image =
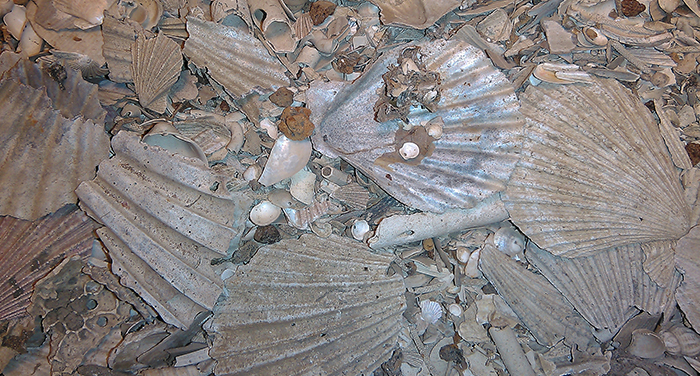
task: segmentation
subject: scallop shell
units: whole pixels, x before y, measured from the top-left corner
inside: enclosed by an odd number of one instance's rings
[[[239,29],[201,20],[196,18],[188,17],[187,28],[190,36],[185,44],[183,52],[195,65],[201,68],[206,68],[210,77],[225,88],[234,99],[240,99],[256,88],[273,91],[282,86],[288,86],[289,80],[285,74],[285,69],[277,58],[273,57],[255,37]]]
[[[247,193],[229,193],[222,178],[213,174],[204,161],[180,156],[157,146],[150,146],[139,141],[138,134],[121,131],[112,140],[112,148],[117,156],[100,163],[96,180],[82,183],[76,191],[81,201],[81,205],[89,214],[107,227],[97,233],[109,250],[113,271],[122,278],[122,283],[133,289],[160,314],[167,323],[186,328],[198,312],[212,309],[222,289],[221,274],[225,265],[211,265],[211,259],[229,255],[238,243],[252,200]]]
[[[78,116],[68,120],[52,107],[52,101],[46,94],[47,89],[36,89],[22,84],[14,78],[5,78],[0,83],[0,116],[3,120],[0,129],[0,144],[4,145],[0,165],[0,214],[12,216],[23,219],[34,220],[58,209],[68,203],[77,203],[77,198],[73,191],[82,180],[91,179],[95,173],[95,167],[102,159],[107,157],[109,140],[102,126]],[[73,100],[83,99],[76,95]]]
[[[131,72],[136,92],[141,105],[159,113],[164,113],[167,105],[167,95],[171,87],[178,80],[182,65],[182,55],[178,44],[162,34],[148,40],[142,33],[131,47],[132,59]]]
[[[368,248],[353,240],[332,235],[326,240],[306,233],[297,240],[289,239],[260,249],[249,264],[240,266],[226,284],[229,295],[214,308],[214,318],[204,326],[213,340],[210,355],[218,361],[216,375],[232,375],[369,374],[390,356],[396,344],[402,313],[405,308],[404,286],[400,275],[386,276],[390,257],[371,253]]]
[[[34,285],[65,258],[74,255],[88,256],[91,251],[94,237],[92,232],[99,226],[73,205],[67,205],[53,213],[33,222],[9,217],[0,217],[0,264],[2,268],[0,275],[3,285],[0,295],[0,321],[17,318],[29,314],[25,311],[29,305]]]
[[[606,329],[615,334],[626,321],[638,313],[638,308],[644,310],[653,315],[662,313],[673,302],[673,293],[679,282],[678,273],[674,273],[667,289],[656,285],[644,271],[642,264],[644,255],[640,245],[623,246],[606,250],[587,257],[573,258],[558,257],[530,243],[526,253],[528,261],[538,269],[592,326],[599,330]]]
[[[104,42],[102,53],[109,69],[109,74],[110,80],[121,83],[133,81],[131,70],[132,64],[132,59],[131,46],[135,42],[137,35],[137,31],[134,26],[107,14],[103,20],[102,31]]]
[[[343,203],[353,210],[366,210],[370,198],[370,194],[367,189],[356,183],[350,183],[334,190],[330,195],[330,197]]]
[[[504,200],[515,224],[539,246],[555,254],[570,257],[587,256],[608,248],[629,244],[663,240],[676,240],[688,232],[690,211],[685,201],[678,173],[672,163],[656,123],[645,106],[616,81],[595,79],[591,85],[552,86],[544,84],[537,87],[530,87],[522,97],[523,105],[521,110],[527,121],[522,157],[508,185]]]
[[[390,0],[371,0],[372,3],[380,8],[381,20],[384,25],[393,24],[406,26],[418,29],[424,29],[429,27],[447,13],[460,6],[462,2],[458,0],[451,0],[436,2],[420,0],[394,1]]]
[[[317,125],[312,140],[316,149],[329,156],[340,156],[377,182],[385,190],[404,204],[426,211],[443,212],[449,208],[471,208],[482,200],[503,190],[517,161],[523,123],[518,114],[518,101],[508,80],[494,68],[484,54],[464,42],[450,41],[435,41],[418,45],[428,71],[439,72],[441,81],[441,98],[434,113],[415,108],[408,116],[410,123],[416,127],[439,116],[444,120],[443,137],[433,142],[435,150],[417,163],[392,163],[386,166],[375,163],[379,157],[401,146],[394,145],[395,133],[401,125],[399,119],[378,124],[374,119],[374,105],[378,97],[377,92],[383,85],[382,76],[390,64],[394,64],[399,50],[387,53],[350,86],[337,83],[314,85],[307,93],[308,103],[312,111],[312,122]]]
[[[697,256],[700,249],[700,224],[691,229],[689,233],[678,241],[675,248],[676,252],[676,266],[683,274],[683,281],[676,292],[676,299],[678,304],[693,328],[700,329],[700,261]]]

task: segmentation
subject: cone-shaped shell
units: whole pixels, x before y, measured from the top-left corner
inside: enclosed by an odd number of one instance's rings
[[[36,89],[24,85],[12,78],[0,81],[0,142],[2,149],[0,156],[0,214],[12,216],[23,219],[34,220],[54,211],[69,203],[77,203],[77,198],[73,191],[81,181],[94,177],[96,167],[102,159],[108,157],[109,140],[102,126],[78,116],[70,120],[66,119],[54,108],[44,89]]]
[[[518,102],[510,83],[503,74],[494,69],[489,60],[482,52],[464,42],[452,41],[435,41],[419,45],[423,61],[428,71],[440,74],[440,99],[433,113],[421,108],[414,108],[408,115],[409,122],[416,128],[440,116],[444,122],[442,136],[433,141],[434,151],[417,163],[411,162],[378,163],[378,159],[401,148],[402,144],[395,145],[395,136],[402,123],[399,119],[379,123],[374,120],[374,105],[379,97],[377,93],[384,85],[382,77],[390,64],[396,64],[400,49],[387,53],[351,85],[333,84],[316,84],[306,93],[316,130],[312,140],[316,149],[329,156],[340,156],[372,178],[386,191],[403,203],[425,211],[442,212],[449,208],[471,208],[484,199],[503,190],[517,161],[523,123],[518,113]]]
[[[182,57],[179,45],[161,33],[156,38],[147,39],[142,33],[131,47],[132,59],[131,72],[136,92],[142,106],[163,114],[167,105],[167,95],[171,87],[178,79],[182,65]]]
[[[615,246],[661,240],[676,240],[688,232],[690,211],[684,199],[678,171],[673,165],[656,123],[647,108],[616,81],[595,79],[591,84],[556,86],[547,84],[529,87],[522,98],[523,104],[521,111],[526,118],[525,140],[523,146],[523,156],[508,185],[504,200],[514,223],[539,246],[555,254],[570,257],[584,256]]]
[[[187,24],[187,29],[190,35],[185,45],[183,52],[197,67],[206,68],[211,78],[224,87],[229,94],[235,99],[240,99],[257,87],[263,90],[273,91],[288,84],[289,80],[285,74],[286,70],[282,64],[266,50],[260,41],[244,30],[198,19],[189,16]]]
[[[85,256],[89,255],[93,244],[93,230],[99,225],[90,219],[74,205],[67,205],[57,211],[38,220],[32,222],[9,217],[0,217],[0,279],[3,285],[0,291],[0,321],[20,317],[27,314],[25,310],[29,306],[34,284],[48,273],[66,257],[79,254]]]
[[[108,228],[99,233],[113,260],[113,271],[122,277],[122,281],[141,295],[143,299],[154,307],[167,323],[186,328],[198,311],[211,310],[222,289],[221,273],[224,266],[212,266],[210,260],[230,254],[229,247],[237,245],[252,199],[245,193],[232,194],[225,190],[226,183],[221,177],[215,176],[203,161],[174,154],[157,146],[150,146],[141,142],[136,134],[122,131],[112,139],[112,148],[117,156],[100,163],[96,180],[82,183],[76,191],[85,210]]]
[[[297,240],[286,240],[260,249],[249,264],[239,267],[236,272],[227,282],[228,296],[217,304],[214,310],[214,317],[205,328],[213,339],[210,355],[218,361],[216,375],[300,375],[304,374],[345,375],[369,374],[390,356],[396,344],[402,313],[405,307],[404,288],[400,275],[386,276],[390,257],[370,253],[368,248],[353,240],[332,235],[325,240],[309,234]]]

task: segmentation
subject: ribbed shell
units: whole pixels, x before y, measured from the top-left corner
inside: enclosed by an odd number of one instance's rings
[[[482,250],[480,256],[480,269],[529,330],[542,345],[553,346],[563,338],[566,344],[570,346],[578,345],[582,349],[588,348],[589,343],[593,343],[592,328],[555,287],[550,284],[543,276],[532,272],[491,245],[487,244]]]
[[[696,331],[700,329],[700,260],[698,256],[700,253],[700,225],[693,227],[689,233],[678,241],[676,245],[676,266],[683,274],[683,281],[676,292],[676,299],[681,309],[685,314],[687,319]]]
[[[523,156],[508,185],[503,199],[514,223],[539,246],[555,254],[570,257],[586,256],[605,249],[622,245],[662,240],[676,240],[688,232],[690,211],[685,201],[678,173],[673,165],[656,123],[645,106],[616,81],[595,79],[591,85],[550,85],[530,86],[522,97],[526,125]]]
[[[0,321],[17,318],[26,315],[35,283],[46,275],[66,257],[77,255],[86,256],[90,254],[94,238],[93,231],[99,225],[90,219],[74,205],[67,205],[53,213],[33,222],[9,217],[0,217],[0,278],[2,285],[0,292]]]
[[[673,242],[669,241],[660,241],[641,244],[641,248],[644,253],[643,269],[652,280],[661,287],[667,287],[671,286],[672,282],[676,277],[675,264],[674,260],[675,254],[673,247]]]
[[[400,275],[386,276],[390,257],[370,253],[368,248],[353,240],[332,235],[325,240],[307,233],[297,240],[289,239],[260,249],[249,264],[239,267],[226,284],[229,295],[217,304],[214,311],[214,317],[205,328],[213,339],[210,355],[218,361],[216,375],[346,375],[369,374],[390,356],[396,345],[402,312],[405,308],[404,287]]]
[[[139,293],[143,299],[154,307],[167,323],[187,328],[197,312],[212,309],[222,289],[220,274],[224,266],[211,266],[211,260],[230,254],[229,248],[237,245],[252,199],[245,193],[230,194],[225,188],[225,184],[201,160],[183,157],[155,146],[149,146],[140,142],[136,134],[122,131],[112,139],[112,148],[117,156],[100,163],[96,180],[82,183],[76,191],[81,201],[81,205],[89,214],[108,228],[98,233],[109,250],[113,263],[113,271],[122,277],[122,282]]]
[[[121,83],[133,81],[131,70],[132,60],[131,47],[136,39],[137,35],[135,27],[108,14],[106,14],[101,28],[104,41],[103,50],[102,52],[107,63],[110,80]]]
[[[653,315],[660,314],[673,299],[673,293],[679,282],[679,274],[674,272],[668,289],[664,289],[652,281],[642,268],[643,252],[639,245],[632,245],[609,249],[588,257],[572,258],[559,257],[541,249],[531,243],[528,248],[526,254],[528,261],[538,269],[592,326],[598,329],[609,329],[615,334],[626,321],[637,314],[639,308]]]
[[[178,44],[161,33],[154,38],[147,39],[142,33],[131,47],[132,59],[131,72],[136,92],[141,105],[159,113],[164,113],[167,105],[167,95],[170,89],[179,77],[182,66],[182,55]]]
[[[281,63],[266,50],[260,41],[250,34],[239,29],[201,20],[197,18],[188,17],[187,28],[190,35],[183,50],[184,54],[199,68],[206,68],[210,77],[223,86],[234,99],[240,99],[254,89],[258,88],[267,91],[274,91],[280,87],[288,85],[289,80],[285,74],[286,70]]]
[[[435,150],[418,164],[392,163],[386,168],[375,162],[380,156],[395,150],[395,131],[404,123],[398,119],[378,124],[374,119],[374,105],[378,97],[377,91],[384,86],[382,77],[390,64],[395,64],[400,49],[387,53],[351,85],[334,83],[313,85],[307,93],[308,103],[312,111],[312,121],[317,126],[312,140],[316,149],[329,156],[340,156],[369,176],[391,195],[405,204],[426,211],[442,212],[449,208],[471,208],[484,199],[503,190],[517,162],[523,123],[518,113],[519,104],[509,81],[491,65],[490,61],[482,52],[463,42],[451,41],[435,41],[418,45],[428,71],[439,72],[441,81],[441,98],[434,113],[421,108],[414,108],[408,116],[410,123],[417,126],[438,116],[442,117],[444,124],[442,137],[434,142]]]
[[[95,168],[101,160],[108,157],[109,141],[103,127],[81,117],[68,120],[52,107],[52,101],[46,95],[45,89],[35,89],[20,83],[13,78],[0,81],[0,142],[2,146],[0,154],[0,215],[10,215],[21,219],[34,220],[54,211],[69,203],[77,203],[77,198],[73,191],[81,181],[94,178]]]
[[[366,210],[368,202],[370,198],[370,194],[367,189],[356,183],[350,183],[337,189],[330,194],[332,198],[342,202],[347,205],[351,210]]]

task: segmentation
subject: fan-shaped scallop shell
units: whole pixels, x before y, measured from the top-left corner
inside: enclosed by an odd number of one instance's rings
[[[494,69],[489,60],[482,52],[464,42],[452,41],[435,41],[418,45],[427,70],[440,74],[441,98],[434,113],[422,108],[415,108],[408,114],[408,121],[415,127],[441,116],[444,123],[442,136],[433,142],[435,149],[418,163],[391,163],[387,165],[376,163],[378,158],[401,147],[394,144],[396,131],[404,124],[398,119],[380,123],[374,120],[374,105],[378,97],[377,91],[384,85],[382,78],[390,64],[395,64],[399,49],[387,53],[351,85],[331,84],[316,84],[306,93],[316,130],[312,139],[316,149],[330,156],[340,156],[372,178],[386,191],[403,203],[422,210],[442,212],[449,208],[471,208],[482,200],[503,190],[517,161],[523,123],[518,113],[519,104],[510,83],[503,74]]]
[[[508,185],[504,200],[514,223],[539,246],[555,254],[570,257],[584,256],[609,248],[629,244],[663,240],[676,240],[689,231],[690,210],[685,200],[678,173],[671,160],[656,123],[645,106],[616,81],[595,79],[590,85],[575,85],[555,86],[547,84],[528,88],[522,99],[526,125],[523,155]]]
[[[226,265],[212,265],[210,260],[231,254],[230,248],[237,245],[252,199],[245,193],[229,193],[222,178],[214,175],[204,161],[174,154],[157,146],[150,146],[141,142],[136,134],[122,131],[112,139],[112,148],[117,156],[100,163],[96,180],[82,183],[76,191],[81,201],[81,206],[93,217],[107,227],[97,232],[109,250],[115,274],[120,275],[124,284],[138,292],[145,301],[152,305],[166,322],[181,327],[187,327],[198,312],[212,309],[222,289],[221,273]]]
[[[73,205],[67,205],[53,213],[35,221],[29,221],[8,217],[0,217],[0,266],[0,278],[3,284],[0,294],[0,321],[20,317],[27,314],[25,309],[29,306],[34,284],[48,273],[66,257],[79,254],[85,256],[89,255],[93,244],[93,231],[98,225]]]
[[[235,100],[243,97],[254,89],[273,90],[288,84],[289,80],[285,74],[286,70],[282,64],[265,49],[261,42],[244,30],[198,19],[188,16],[187,29],[190,35],[185,45],[183,52],[197,67],[206,68],[211,78],[224,87]]]
[[[153,110],[159,113],[164,113],[167,105],[167,95],[171,87],[178,80],[182,65],[182,57],[179,45],[161,33],[157,37],[148,39],[142,33],[136,40],[131,49],[132,55],[132,63],[131,72],[136,92],[142,106]]]
[[[0,142],[3,146],[0,155],[0,214],[12,216],[23,219],[34,220],[58,209],[68,203],[77,203],[77,198],[73,191],[81,181],[94,178],[95,168],[103,158],[108,157],[109,140],[102,126],[80,116],[73,117],[69,120],[62,116],[60,112],[52,107],[52,101],[45,93],[51,89],[36,89],[22,84],[12,77],[3,79],[0,84]],[[75,96],[73,100],[84,99]]]
[[[205,328],[213,339],[210,355],[218,361],[216,375],[299,375],[303,374],[346,375],[369,374],[391,355],[396,343],[402,313],[405,307],[404,288],[400,275],[386,276],[390,257],[372,253],[357,241],[332,235],[324,240],[307,233],[297,240],[286,240],[260,249],[249,264],[239,267],[236,272],[227,282],[228,295],[218,303],[214,310],[214,317]]]

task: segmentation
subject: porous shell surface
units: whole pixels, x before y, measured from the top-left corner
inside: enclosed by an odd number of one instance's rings
[[[645,106],[616,81],[595,79],[592,84],[559,86],[545,84],[528,88],[522,99],[526,125],[523,155],[508,185],[504,200],[515,224],[539,246],[555,254],[570,257],[586,256],[605,249],[628,244],[678,239],[689,230],[690,210],[685,200],[679,177],[660,135],[658,126]]]
[[[395,64],[398,50],[387,53],[351,85],[333,83],[313,85],[307,93],[308,103],[312,111],[312,122],[317,125],[312,140],[316,149],[329,156],[340,156],[369,176],[394,197],[405,204],[425,211],[442,212],[450,208],[469,208],[486,198],[503,190],[517,161],[523,123],[518,113],[519,104],[509,81],[493,67],[484,54],[464,42],[450,41],[436,41],[418,45],[427,70],[439,73],[441,81],[441,98],[434,113],[422,108],[414,108],[408,116],[409,122],[416,127],[440,116],[444,122],[442,138],[434,141],[435,150],[418,163],[392,163],[386,166],[375,163],[378,158],[401,147],[394,145],[395,133],[402,123],[399,119],[380,123],[374,120],[374,104],[378,98],[377,92],[383,85],[382,76],[390,64]]]
[[[116,156],[101,163],[95,180],[82,183],[76,191],[87,213],[107,227],[97,233],[109,250],[113,271],[122,278],[122,283],[135,290],[143,299],[154,307],[165,321],[182,328],[188,326],[198,312],[212,309],[222,289],[221,273],[224,265],[212,266],[210,260],[231,254],[230,247],[237,246],[252,200],[246,193],[228,193],[224,178],[214,175],[204,161],[174,154],[157,146],[150,146],[140,142],[138,135],[123,131],[113,137],[112,146]]]
[[[458,0],[451,0],[436,2],[424,0],[390,1],[392,0],[372,0],[371,2],[380,8],[381,19],[383,24],[394,24],[412,27],[418,29],[424,29],[429,27],[448,12],[460,6],[462,2]]]
[[[402,312],[405,308],[404,287],[400,275],[386,276],[390,257],[370,253],[368,248],[353,240],[332,235],[327,240],[308,234],[298,239],[289,239],[260,249],[249,264],[239,267],[236,272],[227,282],[228,296],[217,304],[214,310],[214,318],[204,327],[213,339],[210,355],[218,361],[216,375],[325,374],[369,374],[390,356],[396,344]]]
[[[28,314],[25,309],[29,306],[34,284],[48,273],[66,257],[77,255],[86,256],[90,254],[94,238],[93,230],[99,226],[73,205],[67,205],[53,213],[35,221],[27,221],[6,216],[0,218],[0,271],[3,287],[0,294],[0,320],[14,319]]]
[[[259,40],[244,30],[194,18],[188,16],[187,29],[190,36],[185,44],[183,52],[197,67],[206,68],[211,78],[224,87],[229,94],[235,99],[239,99],[257,88],[265,90],[273,91],[280,87],[288,85],[289,81],[285,74],[286,70],[281,63],[266,50]]]
[[[159,113],[164,113],[167,105],[167,94],[171,87],[178,79],[182,65],[182,56],[178,44],[161,33],[157,37],[148,39],[142,33],[131,47],[132,59],[131,72],[136,92],[142,106],[153,110]]]
[[[0,115],[2,119],[0,130],[0,141],[3,146],[0,156],[0,214],[28,220],[35,220],[60,208],[67,203],[77,203],[77,198],[73,191],[81,181],[94,177],[96,167],[102,159],[108,157],[109,140],[102,126],[78,116],[69,120],[62,116],[60,112],[52,107],[52,101],[46,94],[45,89],[36,89],[24,85],[13,78],[5,78],[0,83]]]

